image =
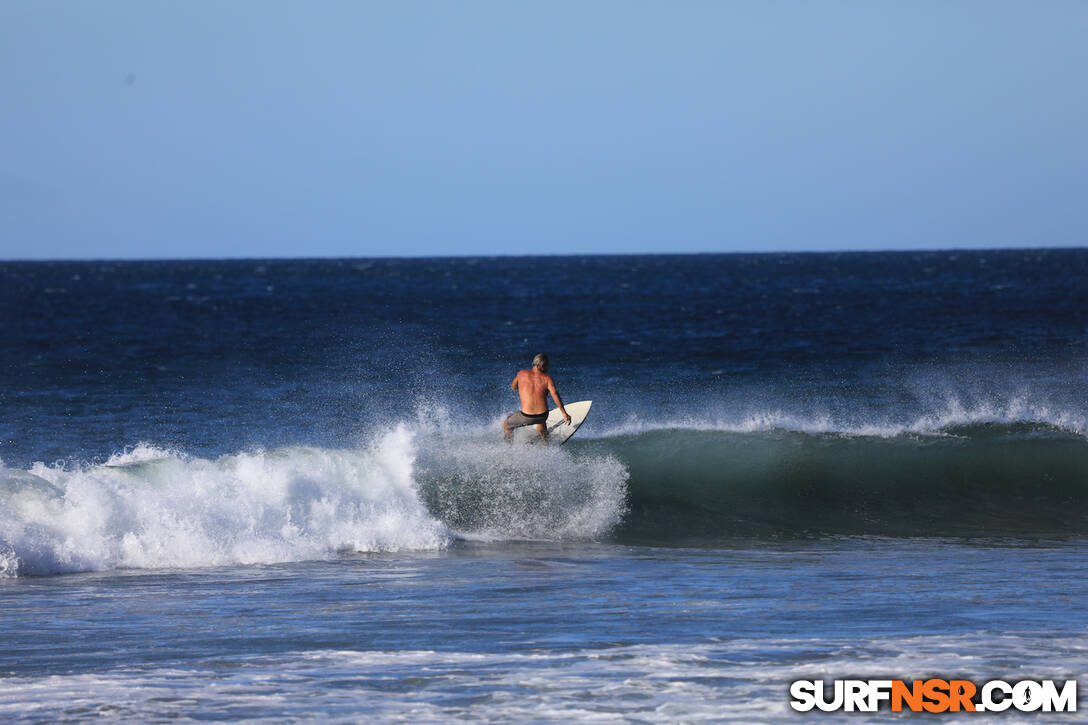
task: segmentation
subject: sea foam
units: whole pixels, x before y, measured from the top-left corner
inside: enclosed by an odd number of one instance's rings
[[[401,426],[357,450],[329,450],[302,447],[243,453],[210,460],[146,445],[112,456],[105,464],[73,467],[36,463],[28,472],[0,468],[0,574],[42,574],[122,568],[191,567],[279,562],[329,557],[343,550],[374,552],[440,549],[451,541],[446,527],[429,514],[417,495],[413,474],[415,447],[412,432]]]
[[[458,539],[588,539],[601,536],[618,524],[625,510],[627,471],[610,457],[580,458],[559,447],[509,446],[480,431],[455,434],[402,424],[356,448],[295,447],[237,453],[212,460],[146,444],[112,455],[105,463],[92,465],[35,464],[27,471],[0,466],[0,577],[133,568],[182,568],[324,559],[348,552],[439,551]]]

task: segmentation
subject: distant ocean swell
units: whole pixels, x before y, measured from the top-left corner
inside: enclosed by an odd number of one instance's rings
[[[210,460],[143,445],[95,465],[35,465],[26,470],[0,466],[0,577],[128,568],[166,568],[269,563],[333,557],[343,553],[439,550],[464,539],[485,541],[591,539],[666,543],[739,537],[782,538],[832,535],[1034,537],[1080,537],[1088,532],[1088,441],[1081,432],[1043,421],[954,423],[935,430],[872,433],[698,426],[607,433],[562,447],[507,447],[488,431],[433,431],[405,425],[352,449],[289,448],[241,453]]]

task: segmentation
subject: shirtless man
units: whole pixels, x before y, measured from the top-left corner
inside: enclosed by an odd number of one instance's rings
[[[506,440],[510,440],[513,429],[528,425],[535,425],[540,437],[546,440],[547,432],[545,424],[548,414],[546,398],[549,392],[556,403],[567,424],[571,424],[571,417],[567,413],[552,378],[547,373],[549,362],[547,355],[537,353],[532,362],[532,369],[519,371],[511,384],[511,389],[519,391],[521,410],[510,415],[504,420],[504,433]]]

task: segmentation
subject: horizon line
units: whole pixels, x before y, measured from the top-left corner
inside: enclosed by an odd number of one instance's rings
[[[730,251],[650,252],[609,252],[533,254],[502,253],[488,254],[359,255],[274,256],[229,256],[215,257],[203,256],[181,257],[170,256],[158,257],[77,257],[21,258],[0,258],[0,263],[67,263],[92,262],[115,263],[138,262],[287,261],[382,260],[435,260],[572,258],[595,257],[643,257],[738,256],[880,254],[940,253],[965,252],[977,253],[990,252],[1018,252],[1035,251],[1042,252],[1088,250],[1088,244],[1075,246],[1036,246],[954,247],[866,249],[792,250],[757,251],[734,250]]]

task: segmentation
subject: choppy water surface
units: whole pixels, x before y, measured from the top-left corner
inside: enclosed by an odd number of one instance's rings
[[[0,264],[0,372],[0,714],[9,719],[334,718],[513,720],[612,717],[776,722],[786,716],[790,680],[858,676],[1078,677],[1088,668],[1084,555],[1088,513],[1088,252],[1076,251],[514,259]],[[590,420],[565,447],[508,447],[500,441],[499,421],[517,405],[508,381],[537,351],[547,351],[566,400],[594,399]]]
[[[654,720],[699,719],[776,722],[789,715],[785,683],[800,678],[954,673],[972,678],[1084,677],[1088,672],[1088,639],[1084,633],[1088,584],[1072,574],[1083,568],[1080,546],[869,539],[672,549],[610,544],[459,544],[437,554],[347,556],[334,562],[174,571],[70,575],[58,578],[9,580],[0,587],[6,630],[0,662],[0,714],[17,718],[78,718],[101,714],[144,720],[182,716],[273,719],[298,717],[503,720],[586,718],[615,715]]]

